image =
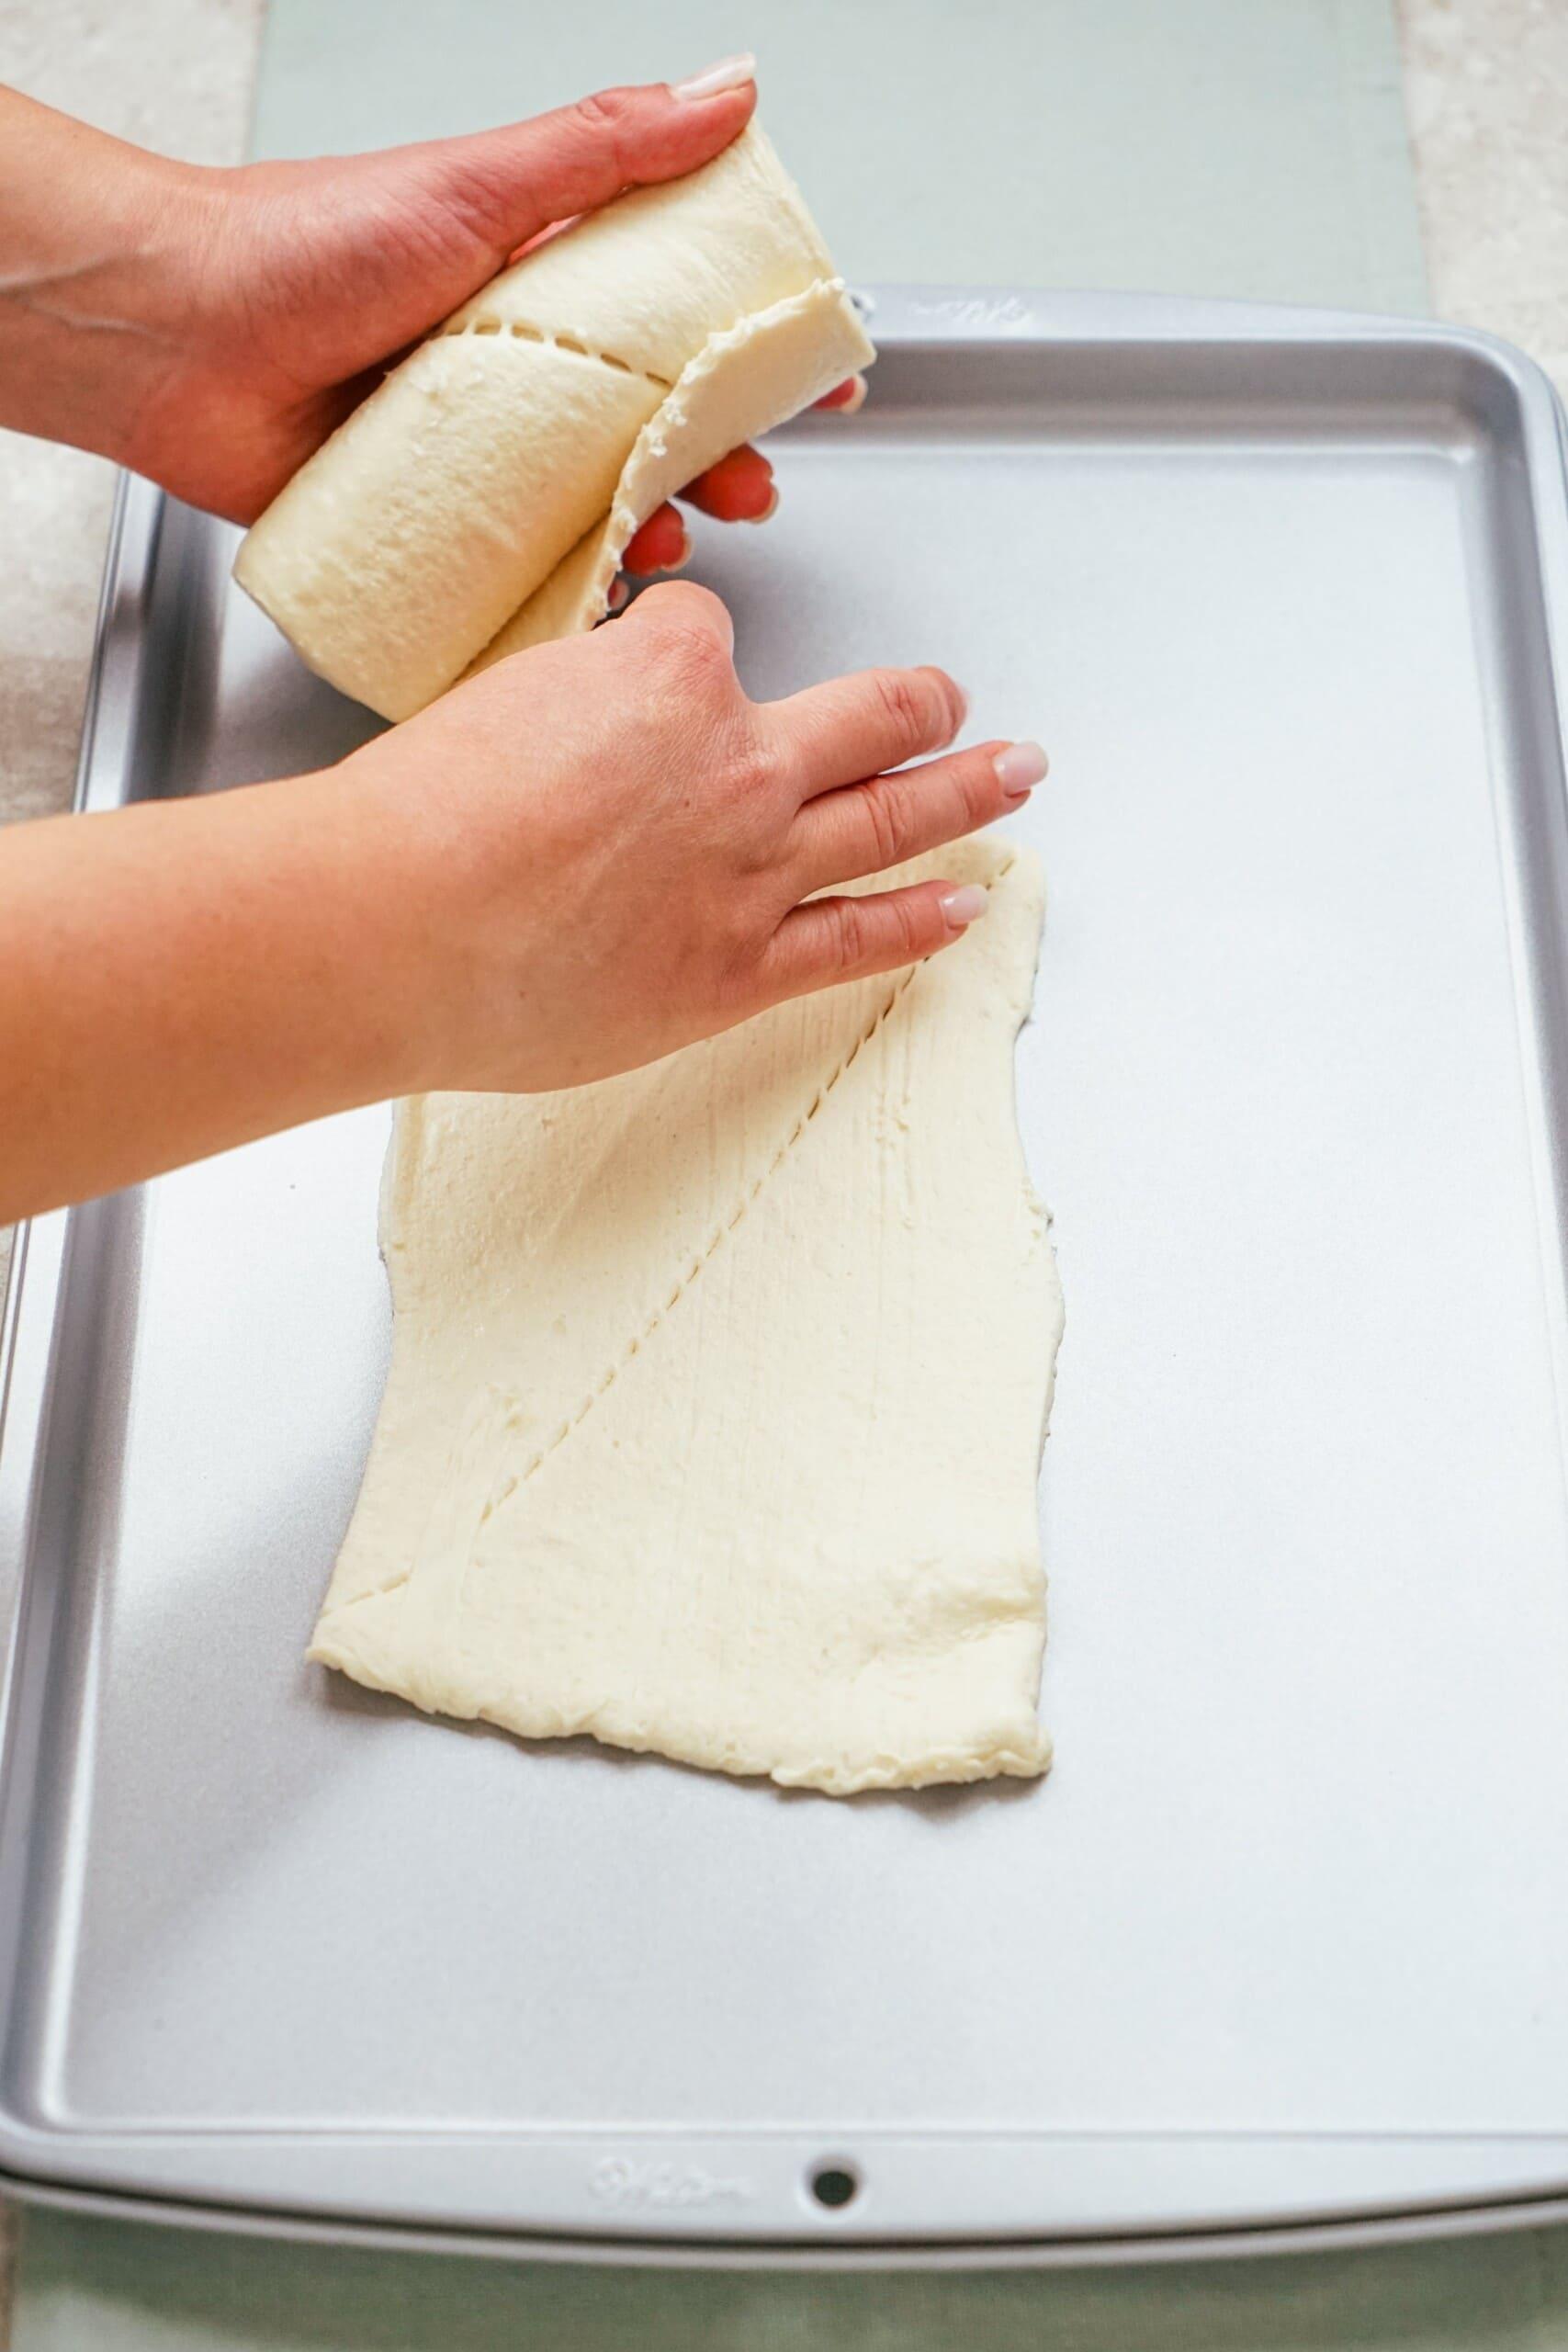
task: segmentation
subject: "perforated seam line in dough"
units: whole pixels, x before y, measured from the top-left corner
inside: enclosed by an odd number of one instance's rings
[[[649,370],[637,368],[615,354],[592,349],[570,334],[548,332],[528,322],[503,321],[491,314],[479,314],[464,322],[448,325],[442,330],[443,338],[499,334],[558,348],[592,359],[617,372],[641,378],[666,393],[674,389],[672,380]]]
[[[819,1087],[811,1101],[727,1220],[716,1228],[707,1244],[692,1261],[665,1302],[636,1334],[573,1414],[517,1474],[503,1480],[485,1502],[477,1525],[479,1530],[520,1486],[527,1482],[573,1433],[669,1315],[728,1235],[736,1228],[863,1050],[876,1039],[929,958],[908,969],[873,1021]],[[343,1605],[348,1610],[371,1600],[383,1600],[410,1582],[417,1570],[417,1561],[385,1584],[354,1597]],[[987,895],[1010,873],[1017,859],[1010,859],[985,886]]]
[[[670,1314],[724,1241],[742,1219],[819,1111],[830,1091],[886,1024],[920,968],[918,965],[905,974],[874,1019],[817,1091],[809,1104],[725,1222],[716,1229],[705,1247],[692,1261],[664,1303],[632,1339],[574,1413],[515,1476],[506,1480],[484,1509],[480,1524],[520,1486],[532,1477],[575,1430]]]
[[[705,1247],[694,1256],[664,1303],[632,1338],[577,1409],[518,1473],[502,1480],[487,1499],[479,1514],[476,1533],[521,1485],[527,1482],[572,1434],[672,1310],[730,1232],[735,1229],[821,1108],[832,1090],[885,1026],[922,967],[918,964],[905,973],[875,1017],[825,1081],[726,1221],[716,1227]],[[348,1609],[369,1600],[383,1600],[410,1582],[418,1569],[417,1560],[384,1585],[353,1597],[345,1605]]]
[[[485,1506],[480,1525],[564,1443],[669,1315],[729,1233],[736,1228],[821,1108],[833,1088],[845,1076],[863,1049],[876,1039],[923,967],[924,959],[906,971],[874,1019],[820,1086],[809,1104],[727,1220],[716,1229],[705,1248],[694,1257],[665,1302],[637,1334],[573,1414],[516,1476],[507,1479]],[[1010,859],[987,886],[987,894],[1010,873],[1015,860]]]

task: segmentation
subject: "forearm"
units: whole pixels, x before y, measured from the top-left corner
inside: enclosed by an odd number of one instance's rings
[[[100,816],[48,820],[0,832],[0,1221],[89,1196],[301,1121],[413,1089],[427,1078],[427,1011],[416,974],[432,926],[426,864],[379,818],[350,767],[197,800],[155,804]]]
[[[0,426],[81,446],[122,461],[132,446],[137,416],[171,365],[178,347],[186,299],[183,288],[200,206],[199,175],[73,120],[7,89],[0,88]]]

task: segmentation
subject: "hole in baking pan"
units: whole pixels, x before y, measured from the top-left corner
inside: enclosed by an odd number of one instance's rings
[[[853,2202],[861,2186],[858,2171],[846,2162],[834,2161],[821,2164],[813,2169],[809,2180],[810,2194],[816,2203],[826,2210],[838,2211]]]

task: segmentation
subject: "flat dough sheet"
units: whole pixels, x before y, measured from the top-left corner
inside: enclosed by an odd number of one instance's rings
[[[431,1096],[401,1105],[383,1198],[382,1238],[396,1308],[391,1368],[364,1487],[315,1632],[310,1657],[432,1712],[491,1721],[533,1738],[573,1736],[834,1792],[1041,1773],[1050,1758],[1034,1713],[1044,1633],[1035,1488],[1063,1313],[1044,1214],[1028,1184],[1013,1110],[1013,1042],[1030,1004],[1044,896],[1036,861],[1009,842],[978,836],[913,867],[988,884],[987,917],[930,963],[778,1007],[741,1028],[615,1080],[545,1097]]]

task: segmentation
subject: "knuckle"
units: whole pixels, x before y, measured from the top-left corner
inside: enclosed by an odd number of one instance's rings
[[[745,997],[752,983],[757,956],[757,932],[755,923],[736,919],[724,919],[716,925],[714,944],[716,953],[717,992],[722,1002],[729,1002]]]
[[[574,120],[583,130],[595,137],[619,133],[633,117],[639,95],[628,86],[615,86],[590,94],[579,99],[570,110]]]
[[[874,673],[874,687],[890,735],[903,754],[919,747],[926,739],[931,709],[929,690],[918,683],[914,673],[904,671],[884,671]]]
[[[637,616],[639,625],[668,639],[682,643],[695,639],[728,662],[722,625],[724,606],[713,593],[693,582],[666,581],[648,585],[637,598]]]
[[[836,909],[835,932],[835,958],[838,967],[842,970],[852,969],[864,959],[868,944],[868,930],[865,909],[860,899],[849,897],[840,900]]]
[[[963,830],[973,830],[990,820],[999,796],[996,774],[988,759],[982,754],[960,762],[956,777],[956,809]]]
[[[919,910],[918,901],[897,897],[886,902],[884,911],[889,933],[888,946],[899,961],[913,961],[922,951]]]
[[[865,791],[863,803],[871,854],[874,855],[877,871],[898,862],[909,835],[909,812],[907,794],[872,787]]]
[[[683,609],[660,621],[669,659],[680,664],[684,672],[704,678],[728,673],[730,665],[727,653],[697,615]]]
[[[752,729],[747,729],[732,753],[731,765],[736,793],[748,801],[772,801],[779,796],[786,781],[787,762],[780,748]]]
[[[762,967],[764,944],[754,921],[735,923],[721,944],[716,980],[717,1001],[727,1013],[741,1018],[759,1004],[764,992]]]
[[[660,668],[676,697],[697,697],[705,702],[729,684],[734,673],[728,652],[698,616],[682,609],[657,616],[655,648]]]

